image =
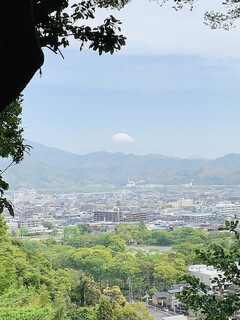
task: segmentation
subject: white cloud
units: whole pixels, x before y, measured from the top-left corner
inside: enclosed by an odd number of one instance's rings
[[[112,140],[115,142],[120,143],[127,143],[127,142],[131,143],[136,141],[135,138],[134,138],[131,136],[125,133],[118,133],[114,135],[113,136]]]

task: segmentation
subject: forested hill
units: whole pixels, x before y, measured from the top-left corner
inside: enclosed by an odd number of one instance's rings
[[[214,160],[194,159],[183,159],[164,156],[158,154],[138,155],[118,153],[98,152],[92,153],[85,155],[76,155],[71,153],[32,142],[28,141],[26,142],[33,146],[30,156],[26,156],[24,161],[20,164],[9,168],[5,174],[6,179],[10,184],[11,188],[16,188],[26,187],[38,189],[76,189],[82,186],[97,184],[101,184],[126,185],[128,178],[132,180],[143,180],[142,183],[147,184],[161,184],[166,185],[192,183],[195,185],[227,184],[228,185],[240,184],[240,154],[229,154]],[[4,169],[8,162],[0,163],[0,168]]]
[[[3,320],[118,320],[154,320],[149,315],[148,311],[142,303],[129,304],[118,286],[114,285],[110,287],[95,281],[89,268],[88,275],[81,269],[74,265],[63,268],[56,265],[55,261],[60,253],[66,252],[66,258],[72,247],[58,244],[54,238],[47,239],[46,241],[28,241],[25,245],[23,241],[12,238],[7,232],[7,228],[2,216],[0,214],[0,233],[1,237],[0,244],[0,319]],[[75,250],[74,256],[78,261],[82,260],[81,250]],[[110,249],[104,253],[107,256],[111,256],[111,251]],[[90,267],[91,263],[86,263]]]
[[[196,260],[196,249],[202,250],[216,246],[229,252],[236,243],[234,237],[228,232],[207,232],[190,228],[182,228],[172,232],[148,230],[143,222],[138,225],[130,224],[118,224],[113,233],[99,228],[98,233],[85,224],[80,224],[64,228],[61,244],[53,237],[42,240],[25,237],[19,238],[19,230],[12,232],[8,230],[1,214],[0,216],[0,319],[9,320],[154,320],[149,315],[148,311],[141,302],[146,300],[146,293],[150,296],[156,291],[168,291],[182,277],[187,274],[188,266],[194,264]],[[171,246],[170,251],[162,252],[160,246]],[[128,246],[133,241],[138,245],[133,247]],[[129,304],[126,300],[133,300],[137,303]],[[144,245],[144,250],[137,246]],[[145,249],[150,245],[149,250]]]

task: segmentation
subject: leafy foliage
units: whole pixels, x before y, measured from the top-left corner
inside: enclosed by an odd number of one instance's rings
[[[11,157],[14,163],[18,163],[22,160],[24,156],[24,152],[27,148],[28,152],[30,147],[23,144],[24,140],[22,135],[23,133],[23,129],[21,126],[21,120],[20,116],[22,112],[22,108],[21,105],[23,101],[21,97],[13,103],[8,106],[4,111],[0,113],[0,156],[3,158],[7,158]]]
[[[22,111],[21,103],[23,102],[21,97],[11,104],[0,113],[0,157],[5,158],[11,158],[11,166],[14,162],[16,164],[23,160],[24,154],[25,151],[29,152],[31,147],[28,145],[24,145],[24,140],[22,136],[23,130],[21,127],[21,120],[20,115]],[[13,217],[14,214],[13,207],[11,203],[4,197],[4,192],[8,190],[9,186],[2,178],[2,175],[7,168],[0,171],[0,214],[2,214],[5,208],[6,208]]]
[[[131,230],[131,237],[137,232],[140,238],[147,230],[125,224],[118,226],[118,233],[94,234],[85,233],[88,229],[83,225],[74,227],[71,231],[77,231],[76,235],[68,230],[65,234],[64,245],[50,239],[44,241],[18,240],[12,240],[7,234],[2,221],[3,236],[0,245],[0,312],[9,312],[10,308],[19,310],[19,314],[23,313],[23,319],[27,320],[27,314],[34,311],[42,313],[45,307],[51,320],[62,319],[73,320],[83,319],[90,320],[97,320],[104,317],[119,320],[150,320],[147,310],[140,304],[127,304],[126,299],[130,285],[135,299],[139,299],[147,290],[150,294],[153,284],[159,290],[168,290],[172,284],[177,282],[179,276],[186,275],[187,266],[194,261],[196,247],[201,253],[207,245],[212,254],[205,253],[209,259],[225,263],[220,258],[222,253],[235,256],[232,261],[236,261],[236,254],[231,251],[233,246],[238,247],[238,242],[234,241],[232,237],[226,237],[227,233],[218,232],[206,237],[201,232],[188,228],[189,239],[193,242],[188,242],[186,248],[181,242],[186,234],[186,230],[171,232],[174,236],[171,241],[176,244],[173,252],[160,253],[155,251],[144,252],[136,248],[132,251],[126,250],[126,244],[121,236],[123,229]],[[224,312],[228,316],[232,309],[224,310],[230,302],[229,298],[221,302],[217,298],[214,302],[212,296],[203,294],[207,288],[195,280],[188,279],[193,293],[187,296],[185,302],[193,303],[192,310],[196,310],[202,302],[202,311],[217,312]],[[230,246],[225,248],[221,243],[214,244],[215,240],[222,239],[230,239]],[[230,272],[226,281],[230,279],[234,265],[229,263],[224,266]],[[202,239],[202,245],[195,245],[195,239]],[[228,227],[234,232],[236,226],[231,223]],[[150,232],[147,242],[156,233],[148,230]],[[200,295],[195,294],[194,288],[202,290]],[[214,255],[214,249],[218,245],[218,254]],[[213,303],[212,307],[207,307],[207,303]],[[207,319],[221,319],[216,317]],[[111,241],[115,242],[110,247]],[[84,247],[85,242],[89,247]]]
[[[119,286],[122,291],[126,294],[129,289],[129,276],[131,279],[131,283],[134,294],[138,296],[152,288],[154,283],[159,290],[169,289],[171,285],[177,282],[180,277],[186,274],[188,265],[196,263],[196,249],[203,249],[207,246],[216,244],[227,251],[235,242],[233,237],[225,232],[213,232],[209,234],[203,231],[190,228],[183,228],[176,231],[170,232],[161,231],[157,232],[151,231],[132,224],[117,224],[115,233],[103,233],[97,234],[87,233],[81,234],[79,226],[65,228],[64,233],[64,246],[60,246],[56,244],[47,248],[47,255],[53,259],[53,264],[55,268],[71,268],[84,271],[89,275],[93,276],[96,281],[101,282],[102,286]],[[159,249],[147,251],[140,250],[136,247],[129,249],[125,245],[133,240],[140,244],[151,245],[172,245],[173,252],[159,252]]]
[[[228,30],[233,27],[236,21],[236,20],[240,18],[240,1],[238,0],[223,0],[222,3],[223,8],[222,12],[218,11],[207,11],[205,14],[205,24],[209,26],[213,29],[222,28],[226,30]],[[182,10],[180,9],[186,8],[190,10],[193,10],[198,0],[173,0],[173,8],[176,10]],[[170,0],[161,0],[163,1],[159,1],[161,5],[163,5],[168,2],[170,2]]]
[[[0,318],[6,320],[40,320],[38,319],[45,320],[53,320],[53,311],[49,308],[42,308],[35,307],[31,308],[20,308],[22,309],[14,308],[16,309],[10,308],[0,308]]]
[[[112,257],[112,249],[106,249],[106,247],[77,249],[53,242],[49,246],[49,241],[36,242],[28,240],[23,242],[18,240],[12,239],[7,235],[6,230],[7,230],[5,221],[1,217],[0,224],[0,232],[1,236],[0,247],[0,318],[10,320],[37,320],[41,319],[48,320],[94,320],[103,319],[130,320],[133,314],[137,320],[152,320],[144,306],[139,304],[138,308],[128,304],[119,287],[115,286],[102,289],[94,280],[92,276],[93,274],[97,280],[104,271],[103,268],[104,261],[109,261]],[[116,259],[122,264],[122,259],[127,259],[122,253],[118,253],[122,255]],[[65,265],[64,269],[58,264],[60,262]],[[70,268],[72,263],[74,269]],[[84,273],[82,269],[89,274]]]
[[[224,289],[230,285],[228,284],[240,287],[240,271],[239,267],[240,261],[240,244],[238,226],[240,221],[226,221],[226,226],[220,230],[226,230],[234,234],[235,242],[228,250],[218,244],[209,245],[205,250],[198,249],[197,254],[200,261],[208,266],[212,266],[219,271],[218,276],[213,278],[211,282],[219,288],[217,292],[209,293],[209,287],[202,283],[198,278],[189,276],[184,276],[182,280],[186,281],[190,284],[189,288],[184,288],[184,289],[180,298],[183,303],[185,303],[188,308],[190,308],[196,312],[200,313],[202,319],[215,320],[227,320],[233,317],[240,309],[240,293],[238,289],[236,292],[227,291]]]
[[[115,50],[120,50],[121,46],[125,45],[125,37],[116,33],[121,31],[120,24],[122,23],[111,15],[105,19],[103,24],[94,28],[84,25],[78,25],[78,21],[85,20],[94,19],[97,9],[104,8],[116,9],[120,10],[129,1],[113,0],[83,0],[77,3],[70,4],[70,1],[66,0],[62,0],[55,11],[50,10],[49,14],[42,14],[41,9],[41,5],[44,5],[44,1],[37,2],[33,1],[37,33],[39,38],[40,46],[42,47],[46,46],[55,52],[59,51],[60,47],[65,47],[69,46],[69,38],[72,37],[75,39],[80,41],[80,49],[81,51],[85,43],[89,42],[89,48],[97,51],[100,55],[104,52],[113,54]]]
[[[44,228],[51,229],[53,225],[53,223],[48,221],[43,221],[42,224]]]
[[[112,301],[116,302],[118,305],[123,306],[126,304],[126,299],[123,295],[119,287],[118,286],[114,286],[110,288],[108,286],[107,288],[103,290],[104,295],[106,295]]]

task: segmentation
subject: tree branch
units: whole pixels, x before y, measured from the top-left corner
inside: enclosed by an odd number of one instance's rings
[[[47,21],[48,19],[48,15],[53,12],[55,11],[59,11],[66,1],[67,0],[43,0],[39,3],[35,2],[33,4],[33,10],[34,20],[36,24],[42,22]]]
[[[53,45],[57,44],[58,40],[58,38],[53,36],[48,36],[44,37],[41,37],[39,40],[40,46],[42,47],[46,47],[48,45]]]

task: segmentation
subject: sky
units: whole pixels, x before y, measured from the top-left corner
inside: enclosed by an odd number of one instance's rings
[[[100,151],[119,152],[139,154],[157,153],[170,156],[215,158],[230,153],[240,153],[240,109],[239,105],[240,87],[240,26],[228,31],[211,29],[203,24],[203,13],[208,10],[219,8],[217,0],[208,1],[200,0],[196,3],[193,11],[185,10],[176,13],[171,7],[171,3],[161,8],[155,1],[141,0],[134,0],[119,12],[99,11],[96,22],[101,22],[107,15],[112,14],[123,21],[122,32],[127,38],[127,45],[120,51],[112,56],[106,54],[101,56],[87,49],[79,52],[79,43],[73,42],[70,48],[63,51],[64,59],[48,50],[44,50],[45,60],[41,78],[38,73],[24,91],[23,118],[24,135],[26,139],[78,154]]]

